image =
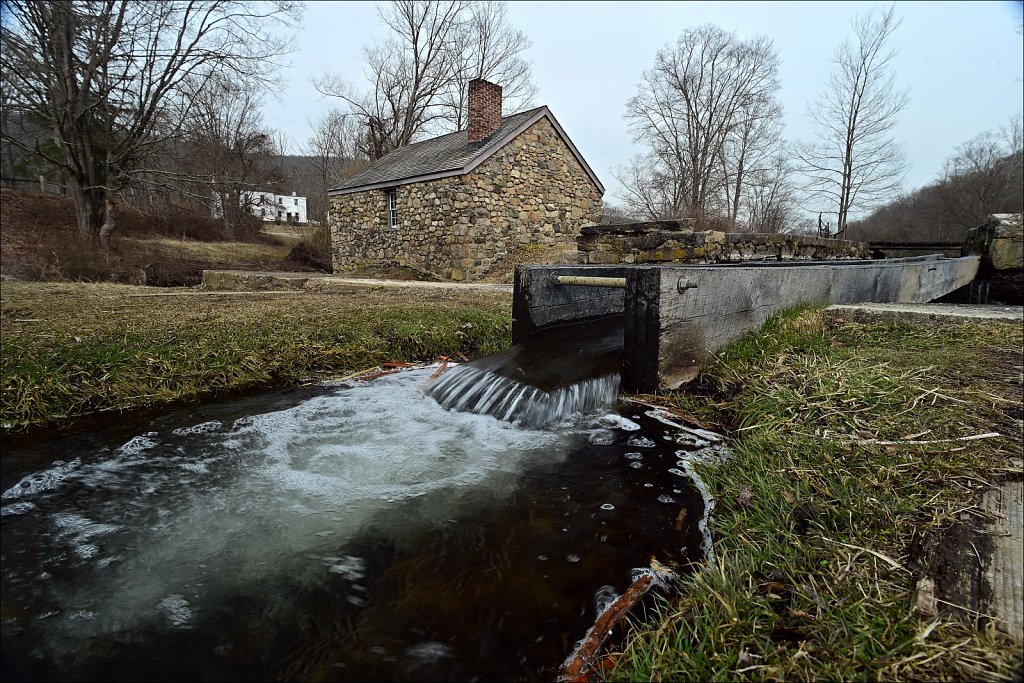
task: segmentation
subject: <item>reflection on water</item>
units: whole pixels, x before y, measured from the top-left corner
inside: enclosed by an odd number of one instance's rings
[[[703,502],[685,468],[690,452],[711,453],[706,444],[672,442],[661,423],[642,414],[595,413],[547,430],[523,429],[491,417],[447,411],[422,394],[433,368],[387,376],[370,384],[318,388],[303,395],[281,393],[163,416],[127,433],[112,428],[5,451],[2,505],[2,671],[4,680],[542,680],[552,678],[558,665],[593,621],[596,608],[627,587],[630,568],[646,565],[651,555],[683,566],[701,554]]]

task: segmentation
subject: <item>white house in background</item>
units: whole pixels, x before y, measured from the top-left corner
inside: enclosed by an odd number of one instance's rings
[[[289,195],[281,195],[270,192],[255,191],[249,194],[250,201],[247,203],[254,215],[259,216],[266,222],[308,223],[306,197],[298,197],[294,191]]]
[[[307,213],[307,198],[298,196],[295,191],[288,195],[280,195],[272,192],[260,191],[243,192],[242,200],[252,214],[267,222],[295,223],[304,224],[308,222]],[[221,208],[219,195],[214,194],[213,201],[213,214],[215,218],[220,218],[223,214]]]

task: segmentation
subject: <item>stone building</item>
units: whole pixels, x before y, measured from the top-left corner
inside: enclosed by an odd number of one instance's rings
[[[523,245],[538,243],[574,249],[581,227],[600,222],[603,185],[546,106],[501,117],[501,87],[479,79],[469,83],[468,128],[403,147],[383,157],[327,193],[334,273],[346,273],[361,268],[400,266],[440,279],[467,280],[478,278],[501,259]]]

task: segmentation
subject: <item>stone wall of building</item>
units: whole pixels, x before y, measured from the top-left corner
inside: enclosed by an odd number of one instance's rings
[[[617,225],[591,226],[583,229],[577,243],[580,264],[681,263],[713,263],[761,260],[790,260],[859,259],[871,257],[868,243],[821,238],[816,236],[744,233],[727,233],[716,231],[697,231],[694,219],[679,221],[663,221]]]
[[[387,191],[373,190],[330,197],[328,218],[331,234],[334,272],[340,274],[366,267],[402,266],[432,277],[457,280],[475,280],[520,245],[539,243],[574,248],[581,228],[600,221],[602,195],[547,119],[543,117],[467,175],[397,186],[398,227],[388,227]]]

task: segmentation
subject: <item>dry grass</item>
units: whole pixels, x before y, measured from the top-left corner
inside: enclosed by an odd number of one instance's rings
[[[953,621],[924,619],[915,613],[914,584],[929,560],[914,553],[915,539],[940,532],[976,504],[990,482],[1022,473],[1009,460],[1021,450],[1021,329],[1004,323],[971,323],[926,330],[905,324],[857,324],[832,320],[818,311],[806,310],[781,318],[726,350],[701,378],[706,395],[665,396],[683,410],[732,427],[734,454],[725,465],[696,467],[717,500],[712,518],[717,562],[684,581],[681,592],[632,636],[623,652],[614,654],[613,680],[1005,680],[1022,675],[1021,645],[989,627],[979,629]],[[967,442],[952,439],[993,432],[1004,436]]]
[[[181,207],[146,208],[149,213],[125,205],[119,216],[119,226],[107,249],[79,234],[71,201],[68,197],[37,197],[2,187],[0,191],[0,272],[5,280],[34,281],[69,281],[114,282],[163,286],[195,285],[200,283],[202,269],[278,269],[290,251],[284,242],[272,236],[257,234],[258,223],[239,228],[231,240],[220,222],[209,217],[193,214]]]
[[[160,405],[253,388],[287,384],[371,367],[386,361],[420,361],[460,353],[473,357],[505,348],[510,342],[509,294],[442,290],[405,291],[355,287],[329,294],[299,292],[246,294],[185,292],[175,296],[153,288],[97,283],[8,283],[1,284],[0,337],[3,347],[0,369],[3,390],[0,418],[8,428],[24,429],[98,411],[121,410]]]
[[[282,245],[247,242],[207,242],[164,238],[143,239],[139,238],[128,238],[128,240],[155,248],[157,253],[169,257],[173,254],[179,258],[213,262],[243,262],[255,265],[266,264],[275,264],[286,258],[290,250],[288,246]]]

